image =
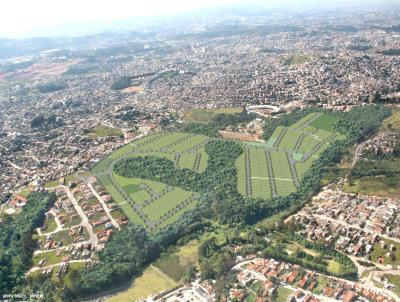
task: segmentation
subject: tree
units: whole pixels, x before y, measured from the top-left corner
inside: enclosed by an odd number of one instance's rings
[[[43,125],[45,121],[45,117],[42,115],[38,115],[34,117],[31,121],[31,128],[39,128]]]

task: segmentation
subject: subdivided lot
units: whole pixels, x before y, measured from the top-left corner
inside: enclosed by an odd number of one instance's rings
[[[314,162],[329,146],[335,140],[343,138],[340,134],[333,132],[332,127],[338,120],[337,118],[326,114],[316,113],[311,113],[289,127],[278,126],[266,144],[243,144],[244,153],[236,160],[237,174],[237,184],[238,192],[243,195],[255,198],[269,199],[274,196],[286,196],[296,191],[302,180],[309,170]]]
[[[94,174],[98,174],[107,173],[108,168],[117,160],[128,157],[147,156],[155,156],[172,160],[177,167],[190,169],[195,171],[201,173],[207,168],[208,156],[204,149],[205,143],[210,139],[206,136],[190,134],[188,133],[174,132],[172,133],[158,133],[139,139],[116,150],[98,163],[93,167],[92,172]]]
[[[158,229],[164,227],[178,219],[186,211],[194,208],[197,202],[196,198],[193,193],[182,190],[178,188],[171,187],[159,182],[135,178],[125,178],[113,172],[113,167],[116,162],[125,158],[145,156],[152,156],[164,158],[173,161],[178,168],[185,169],[189,169],[201,173],[206,169],[208,160],[208,155],[205,151],[205,144],[210,139],[206,136],[187,133],[176,132],[172,133],[157,133],[140,139],[122,147],[116,150],[93,167],[92,172],[111,195],[115,201],[129,218],[134,222],[152,229]]]
[[[185,212],[195,207],[198,199],[193,193],[189,192],[157,182],[134,178],[125,178],[115,174],[113,170],[114,164],[119,161],[130,157],[153,156],[164,158],[172,161],[177,168],[188,169],[201,173],[207,168],[208,156],[205,150],[206,143],[211,139],[206,136],[179,132],[172,133],[158,133],[144,137],[116,150],[95,166],[92,171],[112,196],[115,201],[132,221],[153,230],[162,228],[175,221]],[[267,143],[242,143],[244,153],[236,160],[237,174],[237,184],[238,192],[244,196],[263,199],[279,196],[286,196],[295,192],[312,164],[338,135],[334,132],[328,131],[337,120],[329,115],[318,113],[311,113],[290,127],[278,127]]]
[[[159,229],[168,225],[174,222],[184,213],[189,210],[194,208],[197,202],[196,198],[193,193],[174,187],[168,186],[162,183],[153,181],[136,178],[126,178],[112,172],[112,179],[107,175],[97,176],[99,180],[124,212],[127,217],[133,222],[153,229]]]

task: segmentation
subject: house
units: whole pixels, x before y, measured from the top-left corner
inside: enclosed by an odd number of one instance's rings
[[[352,302],[357,298],[357,294],[353,291],[347,291],[343,294],[342,299],[345,302]]]

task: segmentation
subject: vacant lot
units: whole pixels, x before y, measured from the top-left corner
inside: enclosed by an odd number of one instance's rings
[[[121,130],[114,128],[108,127],[103,125],[99,125],[89,130],[89,135],[96,137],[105,137],[116,136],[123,137],[123,134]]]
[[[153,267],[148,267],[143,273],[140,277],[136,278],[130,287],[126,290],[122,291],[114,296],[107,300],[107,302],[135,302],[141,299],[146,298],[151,295],[157,294],[162,291],[168,290],[173,288],[178,285],[172,279],[167,277],[161,272],[157,269]]]
[[[184,118],[186,121],[193,122],[202,122],[204,123],[212,121],[214,117],[215,117],[219,114],[233,114],[242,112],[243,108],[221,108],[219,109],[212,110],[200,109],[193,109],[189,111],[188,111],[184,114]]]

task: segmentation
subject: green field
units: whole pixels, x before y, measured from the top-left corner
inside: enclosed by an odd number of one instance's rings
[[[293,292],[293,290],[283,286],[279,286],[277,290],[277,294],[276,301],[279,302],[283,302],[287,301],[289,297]]]
[[[333,130],[333,126],[338,120],[338,118],[331,116],[330,116],[326,114],[322,114],[322,115],[311,123],[310,126],[328,131],[335,131]]]
[[[219,109],[212,110],[202,109],[193,109],[184,113],[184,117],[183,118],[187,121],[191,122],[195,122],[206,123],[211,121],[219,114],[232,114],[239,113],[243,111],[243,108],[221,108]]]
[[[128,158],[142,156],[152,156],[164,158],[172,161],[177,168],[184,169],[189,169],[198,173],[204,172],[207,167],[209,155],[205,152],[205,144],[211,139],[206,136],[179,132],[157,133],[137,140],[116,150],[93,167],[92,172],[106,189],[131,221],[153,230],[161,229],[177,220],[182,214],[196,206],[199,196],[176,187],[171,187],[159,182],[135,178],[126,178],[114,173],[113,168],[116,162]],[[286,196],[296,191],[302,179],[310,168],[315,159],[326,149],[337,134],[329,130],[337,119],[322,113],[311,113],[290,127],[277,127],[267,143],[242,143],[244,153],[236,160],[237,174],[237,187],[240,194],[254,198],[267,199],[277,196]]]
[[[111,195],[116,203],[120,205],[121,208],[130,220],[136,223],[147,227],[151,229],[159,229],[168,225],[175,221],[186,211],[194,208],[197,202],[194,194],[176,187],[170,187],[160,182],[135,178],[125,178],[113,172],[113,164],[121,159],[126,158],[144,156],[152,156],[164,158],[171,160],[177,167],[182,169],[186,168],[201,173],[206,169],[208,160],[208,155],[205,151],[204,146],[209,138],[205,136],[178,132],[176,133],[159,133],[145,137],[116,150],[93,167],[92,172]]]
[[[297,55],[292,56],[289,60],[286,61],[286,64],[291,65],[298,65],[303,64],[309,61],[310,61],[311,58],[307,56],[297,54]]]
[[[116,136],[123,137],[123,134],[121,130],[115,128],[111,128],[103,125],[99,125],[95,127],[90,129],[87,133],[91,136],[98,137],[103,137]]]
[[[318,158],[331,142],[341,136],[332,131],[332,126],[338,119],[327,114],[315,113],[311,113],[289,127],[277,127],[266,144],[244,144],[244,154],[241,155],[236,162],[236,166],[238,171],[237,178],[238,183],[237,187],[240,194],[257,198],[268,199],[272,196],[286,196],[296,191],[301,181],[311,167],[314,160]]]
[[[168,277],[157,269],[151,266],[145,270],[141,276],[135,279],[131,286],[127,289],[106,300],[108,302],[122,302],[120,301],[129,302],[135,302],[148,297],[148,296],[158,294],[159,292],[171,289],[177,286],[174,280]]]

